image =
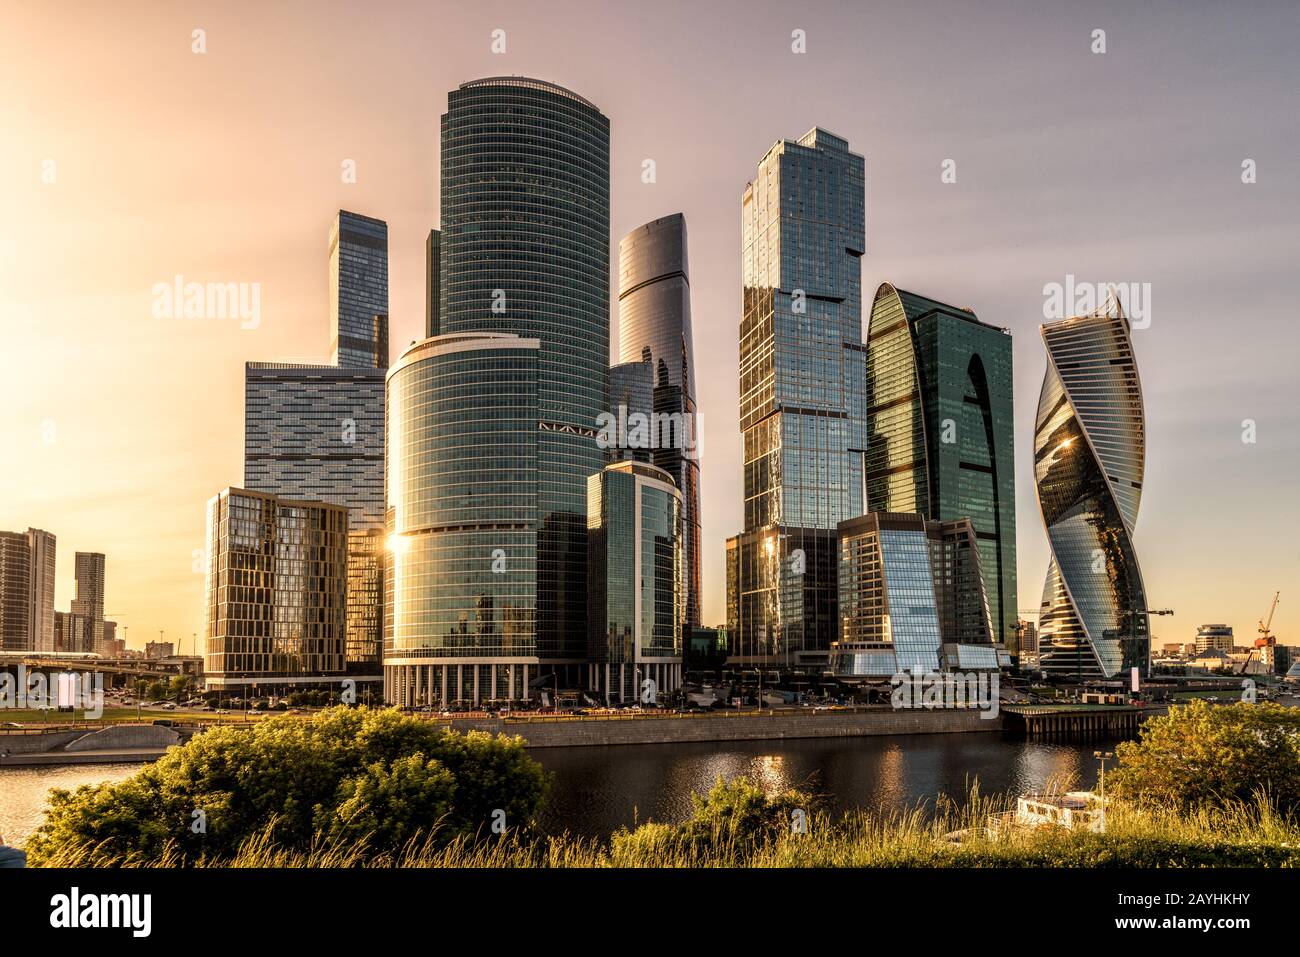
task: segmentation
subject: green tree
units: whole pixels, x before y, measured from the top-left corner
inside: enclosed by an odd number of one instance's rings
[[[338,707],[301,720],[288,717],[268,719],[252,727],[212,727],[123,782],[53,791],[46,821],[29,840],[26,847],[36,865],[65,846],[96,845],[107,855],[147,862],[158,860],[168,846],[186,861],[229,858],[246,839],[264,835],[281,848],[306,850],[325,840],[366,841],[367,854],[386,853],[411,840],[432,836],[436,842],[490,836],[494,812],[504,811],[507,826],[516,833],[530,829],[549,785],[544,770],[527,756],[521,739],[473,732],[463,735],[396,711]]]
[[[1188,705],[1172,708],[1167,715],[1145,721],[1138,741],[1121,743],[1116,751],[1120,766],[1107,776],[1107,785],[1117,795],[1138,802],[1185,809],[1253,800],[1260,793],[1266,794],[1280,812],[1300,811],[1300,711],[1269,703],[1216,706],[1197,699]]]

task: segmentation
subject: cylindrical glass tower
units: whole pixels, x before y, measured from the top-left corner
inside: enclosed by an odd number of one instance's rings
[[[449,94],[447,113],[442,117],[441,184],[440,332],[506,332],[538,339],[536,443],[537,451],[537,655],[554,665],[567,664],[575,680],[585,659],[586,609],[586,481],[605,464],[596,440],[597,419],[608,403],[609,329],[609,126],[607,118],[589,101],[554,84],[521,77],[497,77],[468,82]]]
[[[522,699],[537,671],[535,632],[536,580],[538,341],[500,333],[438,336],[410,346],[387,375],[385,445],[388,552],[385,584],[384,667],[386,700],[407,707]]]

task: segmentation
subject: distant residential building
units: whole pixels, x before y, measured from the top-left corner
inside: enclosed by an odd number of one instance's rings
[[[87,617],[90,634],[90,651],[100,652],[104,635],[105,585],[105,555],[101,553],[79,552],[75,552],[75,596],[71,603],[71,612]]]
[[[1195,643],[1195,649],[1197,653],[1212,649],[1222,651],[1229,654],[1235,652],[1233,628],[1225,624],[1206,624],[1198,627]]]
[[[66,653],[90,653],[96,651],[94,643],[92,620],[84,614],[56,611],[54,615],[54,631],[55,651]]]
[[[208,686],[223,689],[289,687],[338,682],[345,673],[345,617],[347,578],[347,509],[340,505],[290,499],[244,489],[227,488],[209,501],[207,509],[207,573],[205,596],[204,668]]]
[[[0,532],[0,650],[14,652],[31,651],[30,615],[32,584],[31,549],[26,533]]]
[[[683,528],[681,522],[682,496],[670,473],[651,464],[628,461],[611,464],[588,480],[589,687],[611,702],[647,701],[643,692],[652,687],[655,700],[676,690],[681,684],[683,626],[685,611]]]
[[[1019,618],[1018,622],[1019,640],[1018,652],[1022,654],[1037,655],[1038,651],[1038,636],[1036,623]]]
[[[145,652],[145,659],[154,660],[173,657],[174,653],[174,643],[166,641],[150,641],[146,643]]]
[[[995,643],[976,533],[970,520],[928,521],[918,514],[874,512],[839,524],[839,587],[840,639],[832,646],[830,671],[842,680],[886,679],[900,671],[923,671],[996,669],[1003,663]]]
[[[25,533],[0,532],[0,650],[27,651],[54,651],[54,604],[56,553],[56,536],[46,531],[29,527]]]

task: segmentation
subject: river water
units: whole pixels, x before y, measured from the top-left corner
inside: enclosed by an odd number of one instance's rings
[[[705,792],[718,777],[748,776],[770,792],[796,787],[822,794],[833,813],[857,808],[884,809],[932,801],[941,793],[961,801],[977,779],[983,792],[1023,792],[1072,775],[1077,786],[1092,787],[1096,777],[1095,745],[1062,745],[1017,741],[992,732],[961,734],[537,749],[530,753],[555,775],[552,793],[541,822],[552,833],[567,831],[583,837],[605,837],[617,828],[649,820],[672,822],[690,816],[692,794]],[[0,768],[0,835],[19,847],[42,820],[49,789],[125,779],[140,765],[82,765],[78,766]]]

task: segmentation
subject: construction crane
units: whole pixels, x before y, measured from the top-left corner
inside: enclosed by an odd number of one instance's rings
[[[1280,596],[1280,592],[1276,592],[1271,604],[1267,619],[1260,619],[1258,630],[1261,636],[1254,641],[1254,649],[1264,649],[1261,655],[1261,659],[1267,668],[1271,670],[1275,665],[1275,653],[1276,637],[1271,630],[1271,625]]]

